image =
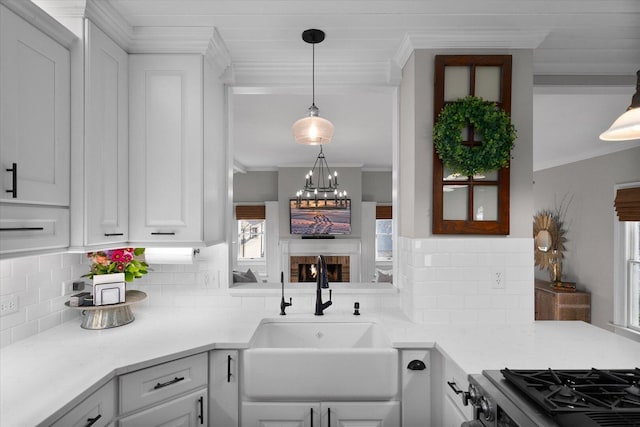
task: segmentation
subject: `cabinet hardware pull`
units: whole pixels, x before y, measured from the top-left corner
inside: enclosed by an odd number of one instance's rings
[[[12,163],[12,168],[7,168],[6,171],[8,172],[12,172],[12,189],[8,189],[7,188],[6,193],[10,193],[12,194],[12,198],[17,198],[17,163]]]
[[[332,409],[328,408],[327,415],[327,427],[331,427],[331,410]]]
[[[14,228],[0,228],[0,231],[43,231],[44,229],[44,227],[18,227]]]
[[[177,233],[173,232],[151,232],[151,235],[174,235]]]
[[[198,418],[200,421],[200,425],[204,424],[204,413],[203,396],[200,396],[198,400],[199,404],[199,413]]]
[[[455,381],[451,382],[452,381],[447,381],[447,383],[452,390],[453,390],[456,395],[461,395],[462,402],[464,406],[468,406],[469,399],[470,397],[470,393],[468,392],[464,392],[463,390],[459,389]]]
[[[105,238],[106,237],[117,236],[122,236],[125,234],[123,233],[104,233]]]
[[[313,413],[313,408],[310,408],[310,427],[313,427],[313,421],[314,423],[313,418],[314,418]]]
[[[407,367],[407,369],[412,370],[425,370],[426,366],[424,362],[420,360],[416,359],[411,361],[410,361]]]
[[[95,423],[101,418],[101,414],[98,414],[97,416],[93,418],[89,418],[88,417],[87,422],[85,425],[85,427],[89,427],[93,425]]]
[[[231,382],[231,375],[232,377],[231,368],[231,363],[232,359],[231,355],[228,355],[227,358],[227,381],[228,383]]]
[[[154,386],[154,390],[155,390],[174,384],[179,382],[185,379],[184,377],[176,377],[172,380],[170,380],[164,383],[158,383]]]

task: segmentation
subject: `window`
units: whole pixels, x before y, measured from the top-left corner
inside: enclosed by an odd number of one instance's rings
[[[238,250],[238,260],[261,260],[265,258],[266,235],[265,234],[266,225],[265,214],[265,205],[253,205],[249,206],[243,205],[237,205],[235,211],[235,215],[238,226],[237,234]]]
[[[264,233],[265,227],[265,220],[238,220],[238,259],[255,259],[264,258],[265,250],[265,237]]]
[[[615,262],[614,275],[614,324],[616,331],[633,339],[640,340],[640,183],[624,185],[617,189],[614,204],[617,215],[617,226],[616,243],[614,247],[614,258]]]
[[[393,243],[392,236],[393,232],[392,219],[392,206],[382,206],[376,206],[376,235],[375,239],[376,261],[388,261],[392,260],[393,248]]]
[[[627,250],[626,263],[626,280],[625,280],[627,292],[627,327],[640,332],[640,222],[625,222],[625,233]]]

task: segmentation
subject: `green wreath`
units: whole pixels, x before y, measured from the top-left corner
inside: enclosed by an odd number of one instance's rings
[[[454,172],[468,176],[509,166],[510,154],[516,135],[516,131],[510,120],[509,115],[494,103],[486,101],[478,97],[468,96],[447,105],[440,111],[433,129],[433,140],[436,151],[443,164]],[[462,130],[469,124],[473,126],[475,133],[479,135],[482,143],[472,147],[462,144]]]

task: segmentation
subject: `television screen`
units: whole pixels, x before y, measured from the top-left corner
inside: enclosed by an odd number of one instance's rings
[[[334,200],[330,199],[312,200],[304,200],[290,199],[290,233],[296,235],[346,235],[351,233],[351,199]]]

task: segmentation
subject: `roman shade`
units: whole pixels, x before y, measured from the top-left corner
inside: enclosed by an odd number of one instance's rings
[[[235,216],[236,220],[266,220],[265,205],[239,205],[235,207]]]
[[[617,189],[614,205],[620,221],[640,221],[640,187],[635,187],[631,188]]]
[[[376,206],[376,219],[392,219],[392,206]]]

